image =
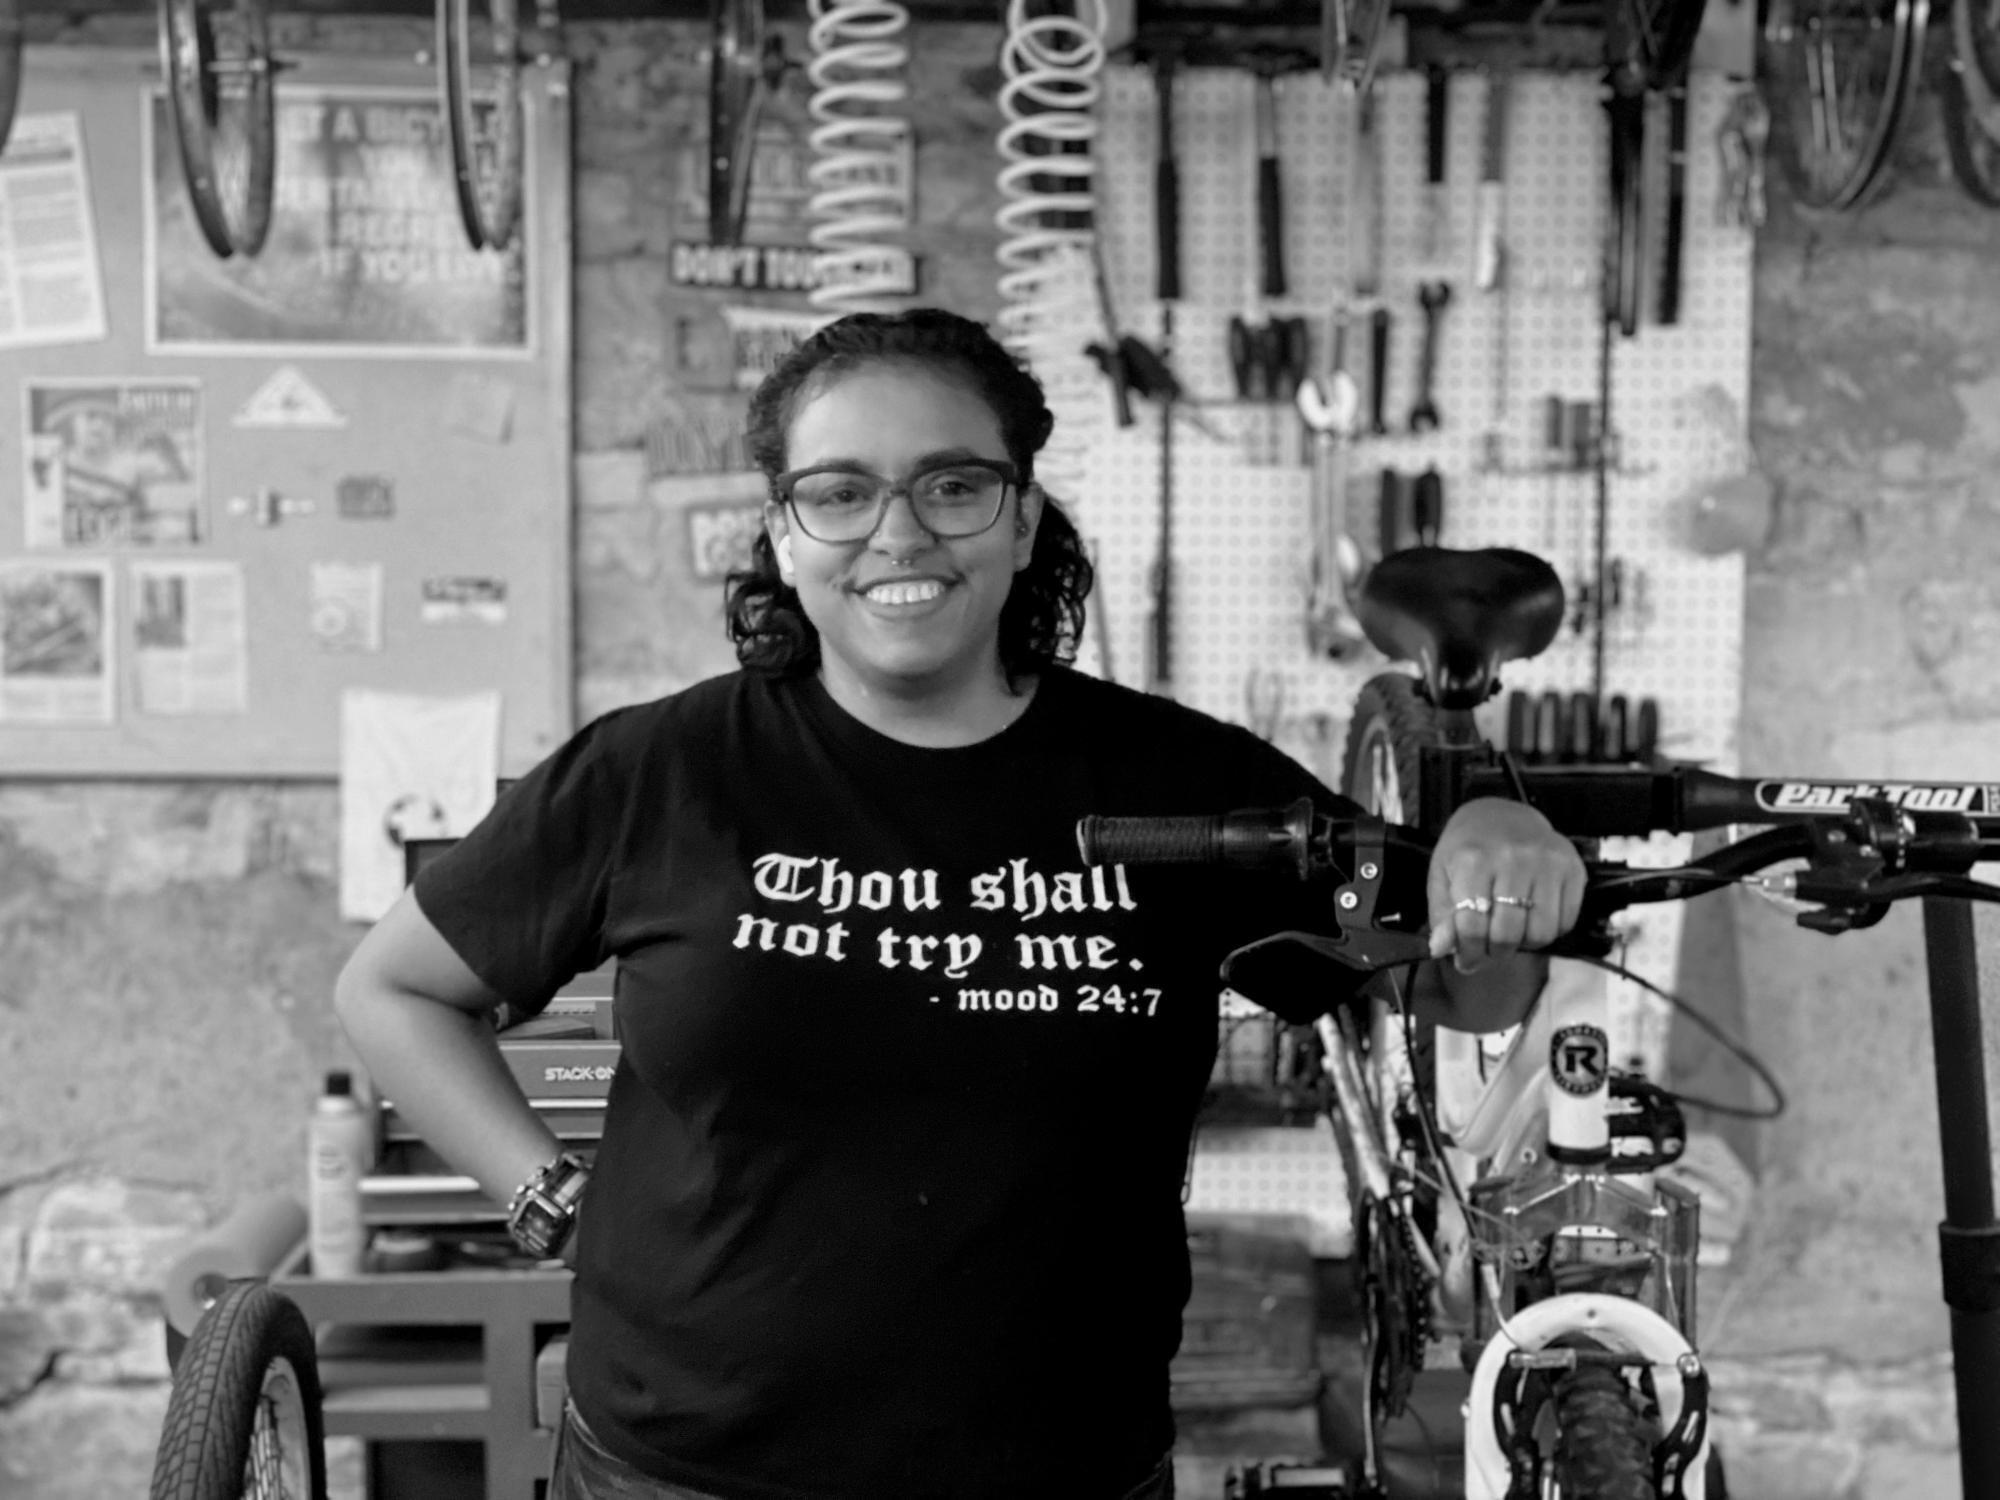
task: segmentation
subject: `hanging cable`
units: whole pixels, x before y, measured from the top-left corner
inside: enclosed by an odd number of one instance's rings
[[[1004,80],[997,103],[1006,121],[996,141],[1003,164],[996,179],[1003,202],[995,217],[1004,237],[998,248],[999,337],[1040,378],[1056,422],[1039,462],[1040,476],[1053,492],[1074,501],[1089,458],[1105,437],[1110,414],[1103,374],[1086,351],[1111,345],[1100,299],[1092,144],[1099,130],[1095,107],[1101,95],[1107,19],[1103,0],[1080,0],[1089,14],[1028,16],[1025,0],[1010,0],[1001,63]]]
[[[912,133],[909,119],[895,110],[910,94],[904,71],[910,53],[900,38],[909,25],[909,11],[896,0],[810,0],[808,77],[815,89],[808,108],[814,124],[809,137],[814,158],[807,169],[817,285],[809,296],[813,305],[835,312],[889,309],[914,286],[914,257],[903,241],[912,218]]]

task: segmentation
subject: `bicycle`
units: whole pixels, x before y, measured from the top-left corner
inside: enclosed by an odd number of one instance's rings
[[[1471,1380],[1464,1445],[1467,1500],[1721,1500],[1726,1484],[1708,1437],[1708,1376],[1695,1339],[1699,1201],[1658,1172],[1679,1154],[1685,1131],[1671,1095],[1611,1069],[1604,987],[1553,983],[1497,1060],[1474,1038],[1413,1020],[1395,973],[1427,957],[1425,872],[1437,831],[1462,801],[1496,794],[1530,800],[1594,857],[1594,841],[1613,836],[1765,825],[1681,866],[1654,870],[1589,857],[1582,919],[1549,953],[1602,964],[1616,911],[1749,883],[1806,904],[1800,924],[1834,933],[1872,925],[1896,900],[1925,899],[1946,1187],[1944,1298],[1951,1304],[1965,1494],[2000,1494],[2000,1440],[1982,1424],[2000,1367],[2000,1225],[1995,1224],[1968,900],[2000,900],[2000,890],[1964,873],[2000,850],[2000,825],[1987,786],[1738,778],[1672,763],[1524,768],[1481,738],[1472,711],[1497,692],[1500,667],[1543,650],[1562,622],[1562,586],[1546,563],[1523,552],[1415,548],[1383,558],[1363,585],[1356,607],[1378,650],[1423,665],[1421,676],[1378,675],[1359,694],[1343,781],[1364,811],[1343,818],[1301,803],[1200,818],[1096,818],[1078,824],[1085,863],[1211,863],[1284,870],[1327,882],[1335,936],[1280,932],[1231,956],[1225,982],[1318,1036],[1331,1126],[1345,1161],[1366,1327],[1363,1451],[1344,1483],[1367,1500],[1386,1496],[1378,1451],[1383,1425],[1401,1412],[1431,1346],[1456,1341]],[[1332,1009],[1294,994],[1300,957],[1388,977]]]

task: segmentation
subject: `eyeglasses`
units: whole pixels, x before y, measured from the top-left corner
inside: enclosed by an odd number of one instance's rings
[[[1014,466],[995,460],[965,460],[918,470],[899,483],[866,471],[836,467],[810,468],[783,473],[773,480],[774,497],[788,508],[806,535],[822,542],[866,541],[877,529],[893,495],[906,494],[918,523],[937,538],[964,538],[987,531],[998,521],[1008,489],[1020,483]]]

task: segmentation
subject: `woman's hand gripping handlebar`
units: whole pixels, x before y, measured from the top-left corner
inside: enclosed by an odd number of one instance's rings
[[[1912,810],[1885,798],[1855,797],[1844,813],[1753,832],[1682,866],[1663,869],[1587,860],[1581,909],[1574,925],[1544,949],[1554,956],[1602,957],[1612,949],[1608,918],[1628,905],[1683,899],[1739,883],[1807,903],[1799,925],[1831,933],[1874,924],[1893,902],[1927,895],[2000,902],[2000,888],[1967,875],[1975,863],[2000,859],[2000,817]],[[1335,880],[1331,916],[1337,934],[1292,936],[1352,969],[1374,971],[1435,956],[1427,928],[1426,875],[1435,844],[1429,835],[1364,813],[1335,818],[1303,798],[1287,807],[1191,817],[1087,817],[1077,824],[1079,851],[1086,864],[1221,864]]]

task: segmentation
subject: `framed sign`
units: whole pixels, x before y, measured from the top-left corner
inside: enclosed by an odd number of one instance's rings
[[[530,356],[534,351],[533,269],[525,262],[536,235],[528,224],[504,251],[473,250],[458,217],[444,113],[434,88],[300,85],[283,88],[278,97],[276,182],[269,238],[258,256],[218,259],[200,236],[185,190],[164,94],[155,88],[145,99],[147,350],[154,353],[464,356]],[[533,153],[529,153],[523,211],[532,217],[538,197]],[[522,108],[533,111],[536,97],[528,91]],[[532,140],[536,121],[523,122]]]

